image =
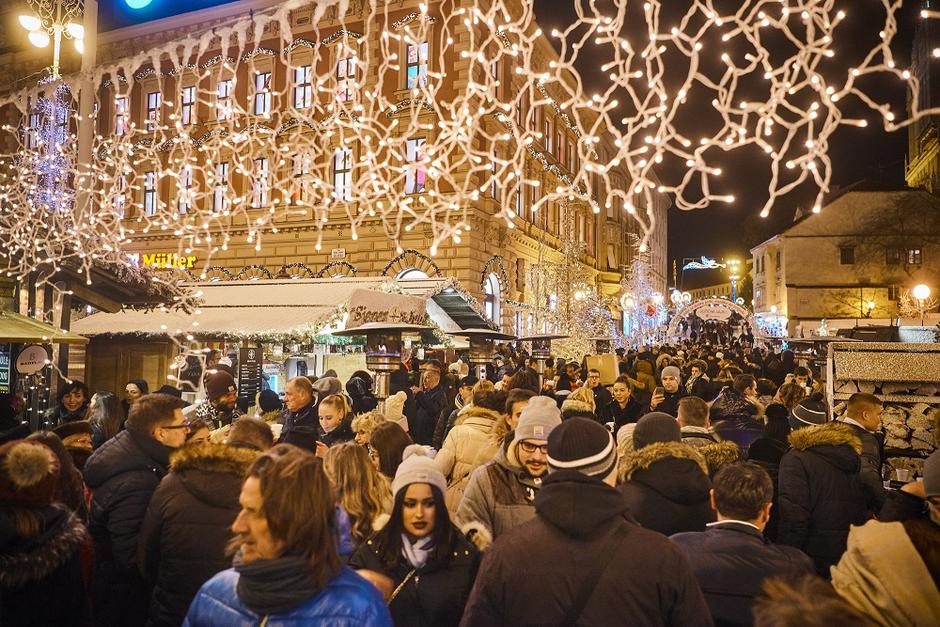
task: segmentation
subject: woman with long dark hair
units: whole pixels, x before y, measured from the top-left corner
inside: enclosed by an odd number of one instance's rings
[[[96,449],[123,429],[126,418],[125,412],[121,402],[115,394],[110,392],[97,392],[92,397],[87,415],[93,431],[92,445]]]
[[[445,627],[458,626],[479,565],[480,554],[450,520],[444,500],[446,480],[433,460],[423,455],[422,448],[414,446],[407,449],[393,481],[394,506],[388,523],[352,555],[349,564],[354,569],[368,571],[367,578],[376,579],[370,573],[377,573],[391,579],[392,591],[388,603],[395,624],[402,627],[409,626]]]
[[[370,457],[380,472],[389,480],[394,479],[397,470],[402,461],[404,450],[414,442],[407,432],[395,422],[382,422],[374,429],[369,440],[369,451]]]
[[[149,394],[149,385],[144,379],[130,379],[125,387],[125,397],[121,402],[125,415],[129,415],[130,407],[143,396]]]
[[[63,382],[57,393],[57,405],[46,412],[44,418],[44,428],[50,430],[64,423],[81,420],[85,421],[91,395],[86,384],[77,380]]]

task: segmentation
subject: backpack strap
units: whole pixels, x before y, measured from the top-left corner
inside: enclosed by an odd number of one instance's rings
[[[594,566],[583,581],[571,606],[560,624],[563,627],[574,627],[587,603],[592,596],[598,583],[613,559],[629,528],[626,522],[621,521],[617,528],[612,532],[594,555],[592,562]]]

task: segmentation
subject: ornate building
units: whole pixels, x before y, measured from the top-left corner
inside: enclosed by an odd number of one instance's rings
[[[926,116],[918,119],[908,127],[908,154],[906,162],[905,179],[909,187],[924,189],[932,193],[940,193],[940,142],[938,142],[938,121],[936,116]],[[931,68],[933,63],[932,20],[926,19],[917,19],[911,57],[911,73],[917,78],[919,85],[916,104],[913,100],[913,91],[907,91],[907,107],[909,115],[916,108],[921,111],[940,105],[940,81],[933,81]],[[922,0],[923,9],[930,9],[936,4],[936,0]]]

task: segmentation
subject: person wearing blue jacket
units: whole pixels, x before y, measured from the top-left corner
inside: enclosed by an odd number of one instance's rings
[[[392,627],[391,616],[378,589],[343,564],[337,549],[337,539],[341,534],[328,480],[321,459],[292,445],[281,444],[260,456],[249,469],[239,497],[240,511],[232,527],[238,548],[231,568],[220,572],[203,585],[190,606],[184,625],[190,627],[230,626],[273,627],[320,624],[335,627]]]

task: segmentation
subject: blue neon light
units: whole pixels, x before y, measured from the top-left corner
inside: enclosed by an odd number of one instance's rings
[[[152,0],[124,0],[127,6],[133,9],[141,9],[146,7],[151,4]]]

